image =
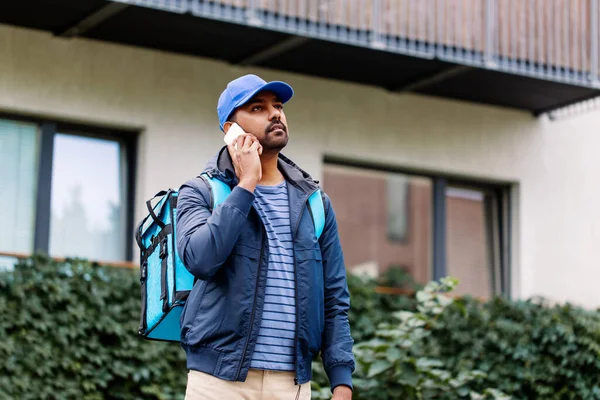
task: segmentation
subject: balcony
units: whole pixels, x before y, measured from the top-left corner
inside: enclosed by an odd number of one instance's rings
[[[77,36],[218,59],[240,65],[252,65],[377,86],[393,92],[410,92],[526,110],[537,115],[600,95],[599,42],[599,0],[226,0],[216,1],[194,0],[59,0],[53,1],[32,0],[25,2],[6,2],[0,5],[0,22],[49,31],[64,38]]]

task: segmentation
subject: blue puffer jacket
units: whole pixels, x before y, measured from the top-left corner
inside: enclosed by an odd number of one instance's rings
[[[192,179],[181,187],[178,198],[176,225],[177,247],[189,271],[199,279],[190,294],[182,315],[181,345],[186,352],[188,369],[198,370],[229,381],[245,381],[247,376],[261,321],[267,275],[268,241],[261,219],[253,207],[254,195],[243,188],[235,187],[237,181],[229,154],[225,146],[208,164],[205,171],[233,187],[231,195],[211,213],[209,188],[201,178]],[[312,379],[311,362],[320,352],[332,389],[341,384],[351,386],[351,375],[354,369],[353,345],[348,322],[349,296],[342,250],[339,242],[336,219],[328,197],[323,195],[326,219],[323,233],[317,242],[311,215],[307,206],[308,197],[319,187],[313,179],[288,159],[280,154],[278,166],[289,184],[290,220],[293,231],[296,284],[297,323],[296,344],[296,385],[305,383]]]

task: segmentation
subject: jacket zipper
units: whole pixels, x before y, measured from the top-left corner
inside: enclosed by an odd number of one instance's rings
[[[258,290],[261,266],[265,244],[264,246],[264,240],[266,236],[266,229],[262,223],[263,238],[262,236],[261,243],[262,243],[257,274],[254,299],[249,328],[248,336],[246,341],[240,362],[237,373],[236,381],[238,381],[240,376],[242,367],[245,357],[252,332],[256,306]]]
[[[299,318],[298,295],[298,290],[297,267],[297,262],[295,254],[294,256],[294,268],[295,290],[295,297],[296,319],[296,325],[294,343],[295,372],[294,383],[296,385],[298,385],[298,351],[297,347],[299,326]],[[299,227],[302,216],[308,202],[308,200],[316,190],[308,195],[301,209],[301,210],[293,236],[293,241],[297,236]]]

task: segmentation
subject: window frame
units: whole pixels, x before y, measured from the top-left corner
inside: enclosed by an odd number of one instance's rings
[[[34,234],[33,253],[42,252],[49,255],[50,235],[51,203],[52,179],[54,147],[54,137],[58,134],[66,134],[81,137],[104,139],[116,141],[121,145],[121,156],[125,158],[122,188],[126,191],[124,192],[125,238],[132,238],[134,233],[135,181],[137,173],[138,141],[139,131],[119,128],[111,128],[94,124],[77,123],[46,118],[0,113],[0,119],[19,122],[28,122],[38,124],[39,141],[37,159],[37,173],[36,198],[34,216],[35,222]],[[120,262],[106,262],[106,264],[122,265],[133,261],[133,244],[132,240],[127,240],[125,247],[125,259]],[[89,260],[93,262],[101,260]]]
[[[391,173],[397,173],[412,176],[429,178],[432,182],[432,241],[431,246],[432,256],[431,275],[433,280],[438,280],[447,275],[447,212],[446,191],[448,187],[463,187],[483,191],[486,197],[491,196],[491,207],[486,207],[486,229],[498,229],[489,236],[497,243],[489,247],[493,277],[494,296],[503,296],[510,299],[512,295],[512,227],[511,216],[513,211],[511,199],[515,182],[479,178],[457,175],[422,169],[400,167],[387,164],[346,158],[337,156],[325,155],[323,159],[323,165],[339,166]]]

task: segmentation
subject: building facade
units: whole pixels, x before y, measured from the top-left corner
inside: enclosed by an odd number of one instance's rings
[[[205,163],[223,144],[216,114],[216,101],[227,82],[245,73],[255,73],[268,80],[287,80],[297,92],[285,109],[290,127],[290,142],[284,153],[321,182],[336,208],[348,270],[377,276],[394,267],[403,268],[420,283],[449,274],[462,280],[458,292],[486,298],[499,293],[523,299],[539,295],[560,302],[569,301],[589,307],[600,306],[595,283],[600,279],[600,184],[600,112],[589,112],[553,120],[546,114],[532,115],[533,107],[506,107],[501,104],[407,91],[394,91],[348,79],[337,79],[293,70],[227,62],[215,57],[193,55],[84,37],[61,37],[9,21],[0,25],[0,170],[1,212],[0,251],[5,257],[28,254],[38,249],[57,257],[76,256],[135,266],[137,253],[132,235],[135,224],[147,213],[145,202],[159,190],[177,186],[200,173]],[[493,82],[480,91],[493,90]]]

